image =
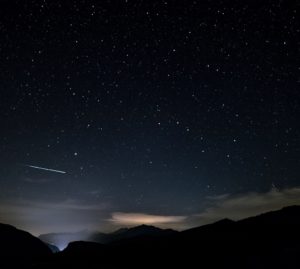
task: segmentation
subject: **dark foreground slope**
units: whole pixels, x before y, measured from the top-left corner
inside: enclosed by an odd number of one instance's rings
[[[295,206],[239,221],[223,220],[216,223],[184,231],[184,232],[155,237],[147,235],[122,240],[117,244],[103,244],[83,242],[73,242],[62,252],[54,255],[51,264],[42,264],[41,268],[53,268],[63,266],[63,268],[170,268],[270,268],[300,268],[300,262],[298,258],[300,254],[300,206]]]
[[[0,224],[0,268],[14,268],[18,266],[26,267],[26,266],[36,262],[42,260],[49,258],[52,253],[48,247],[41,241],[27,232],[19,230],[12,226],[4,224]]]

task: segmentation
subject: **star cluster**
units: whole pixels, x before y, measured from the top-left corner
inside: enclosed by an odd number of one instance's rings
[[[229,5],[223,1],[107,1],[55,1],[39,0],[35,1],[0,1],[0,117],[1,127],[0,148],[1,152],[0,179],[1,186],[0,200],[4,203],[13,200],[40,203],[55,203],[60,202],[100,205],[103,218],[114,212],[127,212],[166,215],[183,215],[194,214],[204,209],[206,197],[247,192],[264,192],[273,187],[282,188],[299,186],[299,99],[299,23],[296,18],[298,3],[289,1],[231,1]],[[64,175],[29,169],[28,164],[66,171]]]

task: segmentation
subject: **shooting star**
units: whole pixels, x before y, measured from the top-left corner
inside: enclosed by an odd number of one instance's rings
[[[64,174],[66,174],[66,172],[64,171],[56,170],[47,168],[41,167],[30,165],[26,165],[24,166],[29,167],[35,169],[47,171],[52,172]]]

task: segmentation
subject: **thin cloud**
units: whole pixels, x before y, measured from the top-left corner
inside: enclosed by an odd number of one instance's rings
[[[22,229],[24,229],[36,235],[43,233],[68,231],[69,232],[82,230],[86,229],[97,230],[101,228],[105,229],[105,227],[100,225],[107,216],[107,211],[110,207],[109,203],[87,204],[83,203],[82,201],[69,199],[55,202],[33,201],[13,201],[0,204],[0,222],[8,223]]]
[[[253,192],[240,195],[228,195],[230,194],[214,197],[209,197],[208,199],[211,204],[204,212],[190,217],[188,222],[188,226],[198,226],[214,222],[226,218],[234,220],[238,220],[270,211],[282,209],[280,208],[293,205],[300,205],[300,188],[293,188],[278,190],[276,188],[272,188],[268,193],[259,193]]]
[[[105,210],[109,208],[109,204],[104,202],[100,203],[96,203],[90,204],[92,203],[84,204],[82,201],[74,199],[68,199],[58,202],[36,202],[26,201],[21,204],[26,205],[33,208],[51,209],[62,210],[69,210],[88,211],[101,210]]]
[[[131,226],[135,226],[143,224],[153,225],[162,228],[172,228],[178,230],[182,230],[211,223],[226,218],[237,220],[260,214],[266,212],[280,209],[285,206],[300,205],[300,187],[280,190],[273,188],[269,192],[263,193],[252,192],[238,195],[226,194],[206,198],[204,202],[205,207],[203,211],[189,216],[177,215],[160,215],[148,214],[147,212],[135,213],[114,212],[112,204],[104,202],[96,203],[86,203],[81,200],[72,199],[57,201],[40,201],[20,200],[0,202],[0,222],[5,222],[26,230],[36,234],[48,232],[77,231],[86,229],[104,231],[110,231],[118,227]]]
[[[27,178],[24,178],[21,180],[27,183],[36,184],[43,184],[52,182],[55,180],[52,178],[33,178],[25,177]]]

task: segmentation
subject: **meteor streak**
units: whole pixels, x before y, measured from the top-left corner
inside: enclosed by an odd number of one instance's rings
[[[41,167],[30,165],[25,165],[25,166],[35,169],[47,171],[52,172],[64,174],[66,174],[66,172],[64,171],[56,170],[47,168]]]

